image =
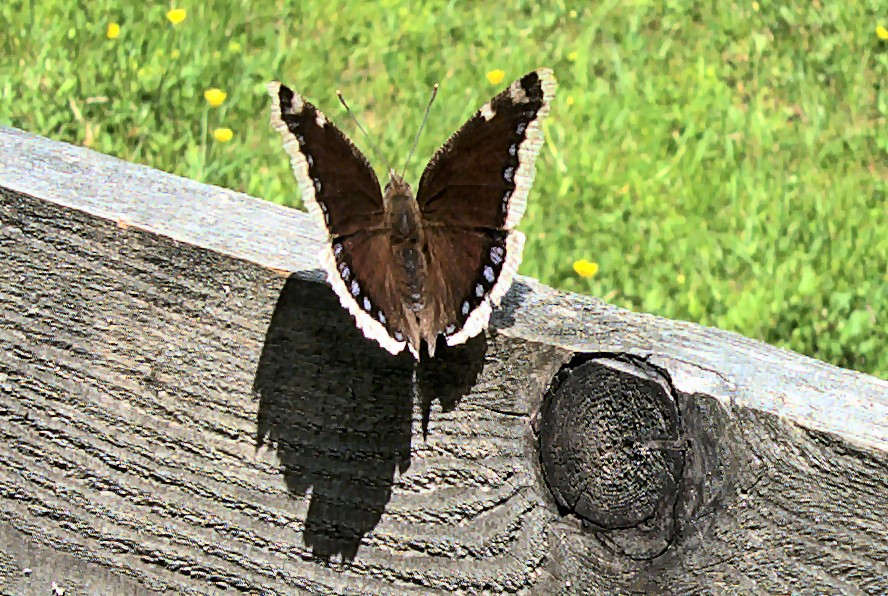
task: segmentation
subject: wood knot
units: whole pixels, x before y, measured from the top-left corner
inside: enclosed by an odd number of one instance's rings
[[[584,356],[567,365],[556,376],[545,397],[535,428],[538,435],[543,478],[562,514],[578,516],[590,530],[600,534],[612,552],[634,558],[651,558],[665,551],[675,534],[675,506],[681,484],[685,456],[679,414],[674,393],[666,375],[641,359],[629,357],[594,357]]]

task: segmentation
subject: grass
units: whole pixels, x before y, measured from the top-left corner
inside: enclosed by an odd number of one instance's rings
[[[391,161],[404,159],[433,82],[443,84],[408,177],[415,181],[434,149],[495,91],[527,71],[542,65],[554,67],[559,87],[523,229],[529,237],[521,272],[563,289],[593,294],[619,306],[730,329],[846,367],[888,378],[888,197],[888,92],[888,41],[879,39],[877,25],[888,26],[885,0],[714,3],[700,0],[482,3],[384,1],[380,2],[182,2],[187,17],[175,26],[167,18],[168,4],[13,0],[0,4],[0,122],[297,207],[298,191],[279,140],[269,127],[265,82],[277,77],[308,96],[366,149],[367,145],[343,116],[334,92],[339,87]],[[203,92],[215,86],[228,94],[220,108],[209,108]],[[593,277],[578,277],[572,265],[584,258],[600,267]],[[506,70],[506,81],[493,87],[484,75],[493,68]],[[234,137],[223,144],[211,132],[230,127]],[[109,23],[119,24],[119,37],[108,39]]]

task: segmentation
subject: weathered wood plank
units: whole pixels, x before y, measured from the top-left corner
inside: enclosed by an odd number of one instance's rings
[[[319,236],[301,213],[13,130],[0,128],[0,548],[0,587],[8,593],[42,592],[51,580],[74,592],[165,591],[200,593],[222,588],[254,593],[369,593],[453,591],[600,593],[653,590],[669,592],[888,592],[888,383],[721,331],[620,310],[587,297],[558,293],[525,277],[493,319],[493,335],[420,366],[415,376],[410,356],[392,357],[362,337],[314,268]],[[622,481],[613,467],[592,466],[606,441],[645,418],[645,400],[626,409],[628,374],[647,379],[626,355],[642,358],[665,377],[661,385],[676,411],[675,445],[658,444],[652,450],[682,452],[671,506],[677,521],[662,555],[635,560],[622,553],[642,540],[637,527],[595,531],[555,505],[541,467],[540,440],[554,429],[572,429],[599,449],[577,454],[579,482]],[[614,395],[597,394],[605,380],[586,392],[546,393],[551,381],[566,362],[575,375],[615,375]],[[638,461],[621,470],[633,490],[665,490],[656,474],[640,489]],[[546,404],[560,403],[577,416],[547,414]]]

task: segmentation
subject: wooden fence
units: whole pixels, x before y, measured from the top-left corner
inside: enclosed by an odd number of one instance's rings
[[[888,593],[888,383],[723,331],[617,309],[593,298],[559,292],[521,277],[483,337],[416,366],[406,352],[395,358],[361,336],[316,267],[320,235],[303,213],[15,130],[0,128],[0,593],[91,593],[211,592],[357,594],[462,593]]]

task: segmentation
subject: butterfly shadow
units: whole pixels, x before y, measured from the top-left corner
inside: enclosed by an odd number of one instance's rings
[[[310,498],[302,537],[314,556],[325,560],[338,555],[345,561],[354,560],[363,536],[377,526],[389,501],[396,474],[404,474],[410,466],[414,396],[418,397],[423,413],[423,427],[425,431],[432,402],[437,398],[444,412],[453,410],[472,386],[483,364],[486,342],[479,337],[465,345],[440,351],[435,359],[424,358],[417,366],[407,350],[394,357],[362,335],[318,270],[293,274],[284,285],[268,327],[253,386],[260,399],[257,418],[257,447],[267,444],[275,448],[286,487],[292,496]]]
[[[434,358],[423,357],[418,364],[416,372],[416,388],[421,414],[421,425],[423,438],[427,438],[432,406],[436,399],[439,403],[443,414],[455,410],[463,398],[474,384],[484,364],[487,347],[486,335],[482,334],[468,340],[465,344],[451,347],[447,346],[443,336],[439,336]]]
[[[468,391],[474,384],[483,367],[488,346],[487,340],[488,332],[469,339],[465,344],[452,347],[447,346],[443,336],[439,336],[434,358],[425,358],[420,361],[417,370],[417,389],[421,411],[421,422],[423,437],[427,437],[432,405],[437,398],[443,414],[454,410]],[[492,327],[498,330],[509,328],[515,324],[515,312],[520,308],[531,290],[526,284],[516,281],[505,296],[499,308],[494,309],[491,321]]]
[[[364,338],[317,271],[293,274],[284,285],[269,325],[254,382],[254,390],[258,395],[257,446],[268,444],[275,447],[286,486],[293,497],[306,495],[310,499],[302,538],[315,557],[327,559],[339,554],[344,561],[354,559],[363,536],[377,525],[390,498],[395,472],[404,473],[410,465],[413,361],[406,352],[395,357]]]
[[[504,297],[499,307],[494,310],[491,319],[491,327],[499,330],[506,329],[513,326],[516,322],[515,313],[522,308],[527,297],[532,291],[528,285],[516,279]]]

